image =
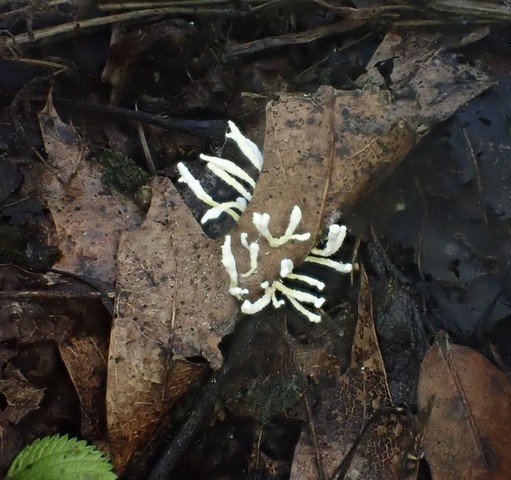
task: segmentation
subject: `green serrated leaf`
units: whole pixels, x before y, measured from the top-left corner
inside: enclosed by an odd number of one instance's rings
[[[21,451],[13,461],[6,476],[6,480],[114,480],[118,477],[111,471],[113,467],[106,456],[92,445],[87,445],[87,441],[70,438],[66,435],[53,435],[36,440]]]

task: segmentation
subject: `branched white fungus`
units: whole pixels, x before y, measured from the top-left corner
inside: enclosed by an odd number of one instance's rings
[[[314,313],[304,307],[303,306],[299,301],[291,297],[288,299],[295,309],[303,315],[311,322],[315,323],[319,323],[321,320],[321,315],[319,314]]]
[[[285,278],[292,273],[294,266],[292,260],[288,259],[282,259],[281,261],[280,276],[283,278]]]
[[[241,306],[241,311],[246,314],[254,314],[262,310],[272,302],[274,308],[279,308],[285,304],[285,299],[299,312],[312,322],[321,322],[321,315],[305,307],[305,303],[317,309],[321,308],[326,300],[321,294],[310,293],[312,288],[320,292],[325,288],[325,283],[308,275],[293,273],[294,267],[291,259],[283,258],[280,265],[280,278],[270,284],[267,280],[261,284],[263,295],[253,303],[246,299]],[[349,273],[352,269],[352,265],[339,262],[328,258],[340,249],[346,236],[346,226],[331,225],[329,231],[324,248],[315,248],[305,260],[326,266],[342,273]],[[310,237],[310,233],[295,235],[294,233],[301,220],[301,211],[298,206],[295,206],[290,216],[290,221],[285,233],[282,237],[276,239],[271,234],[268,227],[270,215],[257,213],[253,215],[254,226],[271,247],[276,248],[292,240],[301,240],[305,236]],[[253,274],[257,268],[259,248],[257,242],[248,243],[248,234],[244,232],[240,236],[241,245],[250,252],[250,270],[241,277],[246,278]],[[230,265],[233,258],[229,235],[229,242],[224,243],[222,254],[227,256],[224,264]],[[310,288],[308,292],[283,284],[287,280],[300,282]],[[235,293],[240,293],[238,288]],[[277,293],[283,298],[278,298]]]
[[[343,243],[346,236],[347,231],[346,226],[341,226],[337,224],[332,224],[329,228],[326,245],[323,249],[315,248],[311,249],[311,254],[314,255],[324,257],[329,257],[335,254],[341,247]]]
[[[200,154],[200,159],[206,161],[209,169],[213,165],[245,182],[254,190],[256,183],[252,177],[245,172],[242,168],[238,166],[232,161],[217,157],[207,155],[203,154]]]
[[[292,240],[303,241],[307,241],[311,236],[310,232],[302,234],[293,234],[300,222],[302,217],[302,213],[299,206],[295,205],[292,210],[289,223],[283,236],[276,238],[270,233],[269,228],[270,215],[266,213],[261,214],[257,212],[253,214],[253,223],[258,231],[268,242],[272,248],[277,248]]]
[[[238,286],[238,275],[236,261],[232,253],[231,244],[231,235],[226,235],[224,243],[222,247],[222,263],[230,279],[229,293],[237,298],[238,298],[240,301],[243,295],[249,293],[247,289],[243,289]]]
[[[302,303],[306,303],[313,304],[316,308],[320,308],[324,303],[326,299],[315,295],[288,287],[278,280],[274,282],[275,290],[280,292],[288,298],[293,298]]]
[[[270,288],[267,281],[260,285],[264,290],[264,294],[258,299],[254,302],[250,302],[248,299],[244,301],[241,307],[241,311],[246,314],[254,314],[259,312],[271,303],[274,296],[275,290],[272,285]]]
[[[181,162],[176,165],[180,174],[178,181],[187,184],[194,194],[198,198],[205,203],[213,208],[222,206],[221,204],[213,200],[213,199],[203,188],[199,181],[193,177],[193,176],[186,166],[186,165]],[[239,221],[240,215],[232,210],[232,206],[228,206],[224,211],[230,215],[235,221]],[[201,223],[206,223],[204,222],[201,219]],[[219,216],[217,214],[216,217],[211,218],[216,218]]]
[[[224,212],[230,213],[232,208],[236,208],[243,212],[247,205],[246,201],[242,198],[239,198],[235,201],[225,202],[218,205],[207,210],[205,214],[201,217],[201,224],[204,224],[212,219],[216,219]],[[232,214],[231,216],[236,220],[236,219]],[[239,220],[239,215],[235,214],[238,216]]]
[[[238,192],[242,197],[248,201],[251,201],[252,195],[241,183],[228,173],[224,170],[216,165],[209,163],[208,167],[214,174],[228,185]]]
[[[312,256],[307,256],[304,260],[306,262],[315,263],[335,270],[341,273],[350,273],[353,268],[352,264],[348,263],[344,263],[340,262],[327,258]]]
[[[288,274],[286,278],[290,280],[296,280],[309,285],[321,291],[325,288],[325,283],[319,280],[307,275],[304,275],[292,273]]]
[[[249,252],[250,257],[250,269],[245,273],[240,275],[243,279],[249,277],[256,272],[258,263],[259,245],[257,242],[248,243],[248,233],[240,233],[240,239],[242,246],[246,248]]]

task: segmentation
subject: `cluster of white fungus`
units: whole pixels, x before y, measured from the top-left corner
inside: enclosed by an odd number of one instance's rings
[[[326,287],[322,281],[308,275],[293,273],[294,267],[292,260],[285,258],[280,261],[280,278],[270,283],[266,281],[261,284],[264,294],[254,302],[244,300],[241,307],[242,312],[246,314],[254,314],[262,310],[271,303],[275,308],[279,308],[285,303],[283,297],[298,311],[312,322],[321,322],[321,315],[316,311],[323,306],[325,299],[320,292]],[[352,271],[352,264],[344,263],[328,258],[338,252],[342,245],[346,235],[346,227],[335,224],[330,226],[325,248],[314,248],[305,261],[323,265],[342,273],[348,273]],[[294,232],[299,223],[291,225],[297,217],[301,218],[301,209],[296,205],[292,211],[289,224],[284,235],[276,239],[265,229],[258,228],[259,219],[264,215],[254,213],[253,222],[262,237],[266,239],[271,247],[277,248],[292,240],[303,241],[310,239],[310,233],[295,235]],[[231,236],[227,234],[222,249],[222,262],[230,278],[230,285],[229,292],[241,300],[249,291],[238,286],[238,274],[236,261],[231,248]],[[242,233],[242,245],[250,251],[251,275],[257,268],[259,247],[257,241],[249,244],[245,233]],[[298,290],[289,286],[289,282],[304,285],[309,291]],[[313,305],[314,309],[306,308]],[[240,276],[247,277],[247,273]],[[269,218],[269,214],[265,214]]]
[[[247,233],[240,233],[240,244],[248,251],[250,262],[250,269],[244,273],[238,273],[236,261],[231,246],[231,236],[227,235],[221,250],[223,265],[230,279],[229,292],[242,302],[241,311],[246,314],[256,314],[271,303],[276,309],[285,304],[284,298],[299,312],[313,322],[319,322],[322,316],[316,311],[323,306],[325,299],[320,292],[325,288],[325,284],[319,280],[307,275],[293,273],[294,267],[292,260],[284,258],[280,262],[280,277],[271,283],[267,280],[261,284],[263,295],[255,301],[242,300],[250,292],[246,289],[238,286],[238,279],[250,277],[257,271],[259,252],[259,241],[249,242]],[[233,201],[219,203],[208,194],[183,163],[177,165],[180,175],[179,181],[187,184],[194,194],[210,207],[200,220],[203,224],[219,217],[223,211],[237,221],[251,199],[256,183],[244,170],[229,160],[202,154],[200,158],[207,162],[207,167],[223,181],[239,193],[240,197]],[[274,237],[269,230],[270,213],[253,213],[252,223],[260,235],[273,248],[278,248],[290,241],[308,241],[312,233],[295,233],[302,219],[302,210],[295,204],[290,214],[289,224],[281,237]],[[346,227],[334,224],[329,229],[324,248],[314,248],[304,261],[322,265],[343,273],[350,273],[353,266],[349,263],[341,263],[331,258],[341,247],[346,236]],[[244,155],[260,173],[263,163],[263,157],[258,147],[241,133],[235,124],[229,120],[226,138],[233,140]],[[304,285],[308,291],[299,290],[288,285],[291,283]]]

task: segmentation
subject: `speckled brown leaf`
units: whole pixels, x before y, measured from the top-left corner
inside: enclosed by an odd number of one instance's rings
[[[427,354],[422,363],[418,389],[418,400],[421,407],[432,401],[432,410],[424,435],[424,449],[433,480],[459,480],[507,480],[511,477],[511,384],[508,377],[494,366],[481,354],[467,347],[451,344],[446,335],[442,334]]]
[[[411,461],[406,465],[406,469],[402,473],[402,468],[405,464],[404,459],[413,441],[412,435],[409,429],[406,417],[395,411],[383,411],[370,421],[360,438],[355,448],[345,461],[341,468],[341,474],[338,478],[347,479],[360,478],[366,480],[396,480],[405,478],[402,474],[409,470],[413,473],[418,465],[418,461]]]
[[[374,414],[381,408],[391,406],[391,399],[387,384],[383,361],[381,356],[373,323],[371,294],[365,272],[362,272],[358,311],[358,321],[354,336],[350,366],[344,375],[334,376],[331,367],[318,369],[315,378],[315,384],[306,395],[310,415],[308,426],[303,432],[295,451],[291,478],[297,480],[315,480],[319,478],[331,478],[348,454]],[[410,437],[401,418],[394,413],[389,416],[386,422],[371,424],[366,434],[370,436],[365,447],[354,458],[360,468],[368,463],[372,464],[363,478],[372,479],[396,478],[404,451],[410,442]],[[373,470],[379,472],[379,476],[368,475]]]
[[[366,67],[366,73],[359,77],[356,83],[360,86],[372,85],[381,87],[387,84],[377,67],[378,64],[393,62],[387,79],[395,99],[400,99],[392,104],[391,109],[394,115],[405,120],[412,129],[423,133],[439,122],[445,120],[463,105],[494,84],[495,80],[482,71],[479,66],[462,61],[460,56],[454,49],[465,43],[466,33],[456,34],[448,31],[440,32],[428,32],[421,31],[393,32],[387,33]]]
[[[295,265],[299,264],[323,234],[326,224],[333,222],[377,182],[383,180],[412,147],[417,137],[406,125],[390,113],[390,98],[388,92],[373,88],[342,92],[329,87],[322,87],[312,96],[296,95],[283,96],[280,101],[267,105],[263,169],[251,202],[232,234],[234,251],[242,272],[249,269],[246,251],[239,242],[239,234],[247,231],[249,240],[255,240],[258,234],[252,223],[253,212],[270,213],[270,230],[274,236],[283,235],[293,206],[298,205],[304,214],[296,233],[311,232],[311,240],[303,242],[290,241],[278,249],[270,248],[266,242],[261,240],[260,262],[257,273],[240,283],[250,289],[253,297],[259,297],[261,281],[278,278],[281,258],[291,258]]]
[[[228,293],[228,280],[220,260],[218,243],[206,237],[169,179],[159,178],[152,182],[152,203],[145,220],[137,231],[124,233],[121,239],[118,258],[117,294],[108,365],[107,408],[108,423],[114,458],[119,466],[137,449],[154,427],[162,413],[169,404],[175,385],[176,358],[202,356],[218,369],[222,360],[218,345],[221,339],[232,328],[237,310],[236,302]]]
[[[75,273],[90,276],[113,285],[116,273],[116,256],[120,232],[132,228],[139,223],[139,216],[134,205],[126,199],[113,195],[101,182],[101,169],[86,160],[87,146],[73,127],[62,122],[55,109],[50,95],[44,108],[38,116],[47,156],[46,163],[41,165],[39,189],[51,213],[57,233],[57,244],[63,255],[55,267]]]

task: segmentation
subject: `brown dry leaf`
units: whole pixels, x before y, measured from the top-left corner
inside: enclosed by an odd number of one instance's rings
[[[240,243],[240,232],[247,232],[249,241],[254,241],[259,235],[252,222],[253,212],[269,213],[271,217],[269,228],[274,236],[283,235],[292,209],[296,204],[302,209],[303,217],[297,233],[311,232],[311,240],[303,242],[289,242],[277,249],[269,247],[266,242],[261,242],[260,261],[257,273],[239,283],[250,290],[253,298],[261,295],[260,284],[266,280],[271,281],[279,277],[280,259],[289,257],[296,266],[307,256],[322,234],[326,224],[334,221],[370,189],[371,184],[382,181],[414,145],[418,136],[392,114],[389,93],[375,88],[342,92],[329,87],[321,87],[313,96],[285,95],[280,100],[267,105],[263,169],[250,204],[233,232],[233,251],[242,271],[248,271],[249,265],[246,250]]]
[[[374,328],[371,295],[366,274],[362,272],[358,311],[358,320],[355,332],[349,369],[342,375],[335,376],[330,366],[326,365],[317,369],[314,380],[317,382],[305,396],[310,416],[308,428],[304,430],[295,450],[291,478],[298,480],[315,480],[319,478],[332,478],[376,412],[383,407],[391,407],[391,399],[386,380],[385,371]],[[374,479],[397,478],[403,456],[411,441],[404,422],[394,411],[383,417],[385,422],[372,421],[365,433],[366,437],[361,442],[362,448],[356,451],[346,472],[359,468],[364,474],[359,478]]]
[[[78,274],[86,275],[113,285],[116,274],[116,257],[120,232],[135,227],[140,221],[137,209],[132,202],[114,195],[102,184],[101,177],[102,173],[98,167],[86,161],[87,147],[84,142],[73,127],[62,122],[55,110],[50,93],[45,107],[39,112],[38,117],[48,159],[39,174],[39,186],[40,192],[51,212],[57,233],[57,244],[63,255],[55,267]]]
[[[237,310],[236,301],[228,293],[228,281],[220,259],[218,243],[206,237],[169,179],[159,178],[152,182],[152,202],[145,221],[136,231],[124,233],[121,239],[118,258],[117,292],[114,321],[111,334],[108,368],[107,401],[107,418],[113,454],[117,464],[122,465],[147,437],[157,423],[162,413],[176,397],[175,382],[176,358],[203,356],[217,369],[221,364],[222,358],[218,345],[222,337],[231,330]],[[180,384],[193,381],[193,376]]]
[[[82,416],[81,421],[81,433],[87,438],[97,441],[102,439],[105,427],[105,395],[107,366],[108,346],[106,341],[96,336],[79,337],[71,337],[64,343],[58,345],[60,354],[78,395],[80,402]]]
[[[403,478],[402,464],[412,440],[405,417],[392,409],[380,412],[375,419],[371,419],[358,442],[356,448],[346,460],[342,467],[338,478],[345,479],[361,478],[365,480],[395,480]],[[406,470],[414,471],[418,465],[418,460],[407,465]]]
[[[0,344],[9,351],[12,347],[17,353],[17,346],[49,341],[53,341],[59,344],[69,336],[73,326],[73,321],[70,314],[72,308],[71,304],[77,299],[81,301],[91,293],[86,289],[82,289],[83,285],[67,281],[58,275],[51,273],[44,274],[29,272],[12,265],[0,265]]]
[[[16,424],[27,415],[37,409],[44,396],[44,390],[35,388],[17,368],[7,363],[1,374],[0,381],[0,392],[5,399],[7,405],[1,414],[11,422]]]
[[[423,408],[432,400],[432,410],[424,435],[424,449],[433,479],[496,480],[506,480],[511,478],[511,384],[507,376],[490,363],[483,355],[467,347],[451,344],[446,335],[441,334],[422,362],[418,388],[419,407]]]

